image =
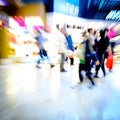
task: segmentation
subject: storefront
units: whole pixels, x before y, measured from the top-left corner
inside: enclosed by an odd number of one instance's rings
[[[55,26],[57,25],[61,26],[65,24],[67,28],[68,33],[72,35],[73,40],[74,44],[76,44],[80,42],[81,33],[85,30],[86,22],[86,20],[78,17],[79,11],[79,0],[55,0],[53,4],[53,12],[48,12],[47,15],[47,25],[51,26],[51,28],[57,27]]]
[[[35,33],[35,26],[39,27],[40,26],[44,26],[44,24],[40,16],[28,16],[24,17],[18,16],[13,16],[15,17],[10,17],[9,20],[9,39],[11,48],[12,52],[11,50],[11,55],[17,56],[19,57],[32,56],[38,53],[38,47],[36,46]]]
[[[38,49],[35,43],[36,41],[34,38],[35,32],[34,34],[35,28],[35,26],[44,26],[46,20],[45,13],[45,8],[44,4],[40,2],[40,3],[27,4],[18,8],[15,12],[15,16],[8,16],[5,14],[0,14],[0,33],[1,37],[0,46],[0,57],[3,58],[7,58],[10,56],[24,57],[25,56],[32,56],[38,53]]]
[[[8,58],[9,54],[9,45],[7,31],[7,27],[9,26],[9,22],[8,15],[2,12],[0,14],[0,58]]]

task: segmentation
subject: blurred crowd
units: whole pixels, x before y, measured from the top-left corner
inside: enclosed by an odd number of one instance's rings
[[[82,34],[82,41],[79,42],[77,46],[74,46],[73,40],[71,35],[67,32],[67,29],[65,25],[61,26],[57,25],[55,29],[51,32],[47,32],[47,29],[45,32],[50,35],[53,42],[53,46],[57,46],[56,47],[55,51],[60,55],[60,72],[67,72],[67,70],[65,68],[65,62],[69,60],[68,59],[70,60],[70,65],[74,65],[74,59],[76,56],[79,60],[78,70],[79,78],[80,81],[79,84],[83,83],[84,79],[84,77],[82,73],[82,71],[85,71],[86,75],[86,76],[90,81],[90,87],[96,86],[95,85],[95,83],[92,77],[99,78],[98,74],[101,67],[103,74],[103,76],[106,76],[106,72],[105,68],[107,67],[111,73],[113,66],[113,56],[114,52],[113,47],[108,36],[109,32],[109,29],[107,28],[95,31],[93,28],[89,28],[85,31]],[[47,51],[44,46],[44,43],[50,38],[47,38],[45,34],[43,34],[39,29],[35,38],[37,42],[37,45],[39,49],[39,54],[40,58],[38,59],[36,67],[40,68],[39,64],[42,57],[43,60],[44,59],[44,55],[50,61]],[[53,67],[56,65],[50,62],[49,61],[50,65],[52,69]],[[92,68],[96,69],[94,73],[92,73]],[[52,49],[52,45],[50,43],[51,47]]]

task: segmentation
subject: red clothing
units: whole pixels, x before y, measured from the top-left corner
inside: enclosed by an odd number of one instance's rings
[[[113,54],[111,53],[109,53],[106,64],[106,66],[110,71],[113,67]]]

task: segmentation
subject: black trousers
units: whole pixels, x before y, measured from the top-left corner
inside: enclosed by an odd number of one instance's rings
[[[41,59],[42,58],[43,60],[45,55],[48,59],[48,56],[47,51],[43,48],[39,50],[39,55],[41,58],[38,59],[37,64],[39,64]]]
[[[98,58],[100,63],[101,64],[96,66],[96,71],[95,75],[97,76],[100,68],[102,69],[104,76],[106,75],[105,68],[105,62],[104,64],[105,58],[105,53],[101,54],[98,54]]]
[[[70,58],[70,65],[73,65],[74,63],[74,58]]]
[[[86,75],[91,82],[93,86],[95,84],[92,78],[91,74],[91,70],[92,66],[91,65],[91,58],[90,57],[86,57],[85,60],[85,64],[79,64],[79,72],[78,70],[79,74],[79,78],[82,83],[83,81],[83,76],[81,72],[84,71],[86,71]]]

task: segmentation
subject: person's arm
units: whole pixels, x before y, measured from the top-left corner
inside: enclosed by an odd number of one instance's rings
[[[89,37],[90,43],[93,47],[95,44],[94,37],[92,35],[90,36]]]
[[[73,51],[74,51],[74,48],[72,39],[71,35],[67,35],[66,37],[65,35],[68,45],[69,49]]]
[[[97,57],[96,52],[94,52],[92,44],[90,43],[90,41],[89,41],[89,48],[90,48],[90,52],[91,52],[92,58],[93,60],[96,61],[96,65],[99,65],[100,62],[99,62],[98,57]],[[89,39],[90,40],[90,39]]]
[[[106,52],[108,52],[108,54],[111,50],[111,47],[109,38],[107,36],[106,40],[107,44]]]

